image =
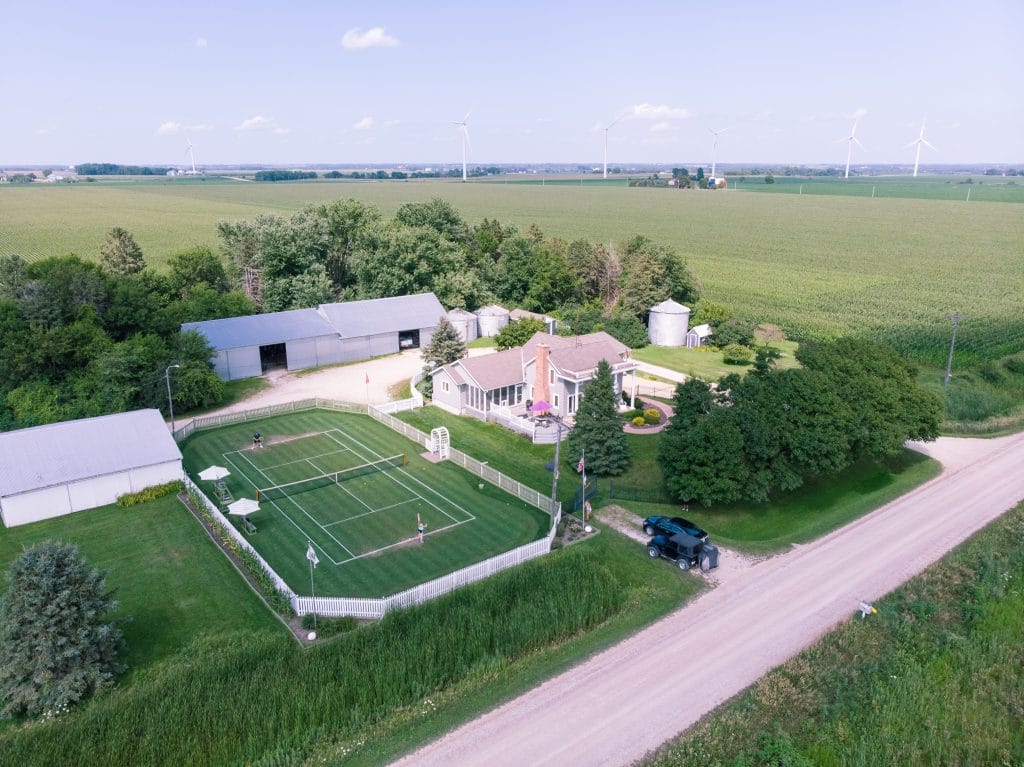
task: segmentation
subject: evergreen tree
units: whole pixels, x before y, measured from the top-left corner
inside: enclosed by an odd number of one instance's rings
[[[100,250],[102,266],[104,270],[112,274],[124,276],[139,273],[144,269],[145,263],[141,249],[130,232],[120,227],[115,227],[108,233],[106,241]]]
[[[11,565],[7,575],[8,588],[0,605],[0,697],[5,715],[57,715],[74,703],[101,688],[111,685],[121,668],[117,655],[122,643],[121,630],[104,618],[118,606],[106,586],[104,573],[90,567],[74,546],[43,541],[26,551]]]
[[[422,355],[425,362],[423,384],[422,388],[425,396],[432,397],[432,379],[429,375],[430,371],[466,356],[467,352],[466,344],[447,318],[442,317],[435,329],[429,345],[423,349]]]
[[[447,318],[441,318],[432,335],[430,344],[423,350],[422,355],[430,368],[439,367],[465,357],[467,353],[467,348],[465,343],[453,326]]]
[[[622,474],[631,462],[629,446],[616,409],[617,397],[615,392],[609,363],[603,359],[597,366],[595,378],[588,384],[577,411],[575,425],[567,438],[566,454],[570,462],[576,462],[581,454],[585,452],[585,462],[588,472],[598,475],[615,476]]]

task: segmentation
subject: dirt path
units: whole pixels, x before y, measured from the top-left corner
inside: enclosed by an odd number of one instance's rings
[[[758,679],[763,674],[811,644],[838,623],[851,618],[860,599],[878,599],[924,569],[963,540],[1024,498],[1024,434],[993,440],[941,439],[922,450],[945,463],[943,474],[892,503],[819,540],[763,562],[718,585],[691,604],[619,644],[454,731],[397,762],[403,765],[628,765]]]

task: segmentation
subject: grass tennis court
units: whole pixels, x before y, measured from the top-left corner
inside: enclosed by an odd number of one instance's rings
[[[386,596],[543,537],[548,528],[548,515],[487,483],[481,490],[479,479],[450,462],[432,463],[421,457],[422,447],[367,416],[314,410],[235,424],[195,434],[183,446],[186,470],[212,500],[214,483],[198,480],[198,472],[214,464],[229,469],[226,485],[235,499],[260,497],[260,510],[250,517],[257,530],[247,538],[296,593],[308,595],[310,588],[306,549],[311,541],[321,562],[314,571],[318,596]],[[424,544],[417,541],[417,524],[420,519],[426,526]],[[261,433],[263,447],[253,447],[253,433]]]

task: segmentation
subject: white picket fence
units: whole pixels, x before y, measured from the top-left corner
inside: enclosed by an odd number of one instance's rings
[[[368,619],[381,618],[390,611],[421,604],[449,593],[463,586],[479,581],[503,570],[511,568],[548,553],[555,533],[553,525],[546,537],[393,595],[382,598],[349,598],[293,596],[291,602],[297,615],[301,616],[311,613],[326,617],[338,617],[349,616]]]
[[[263,568],[274,583],[277,589],[294,599],[294,593],[287,584],[262,557],[239,530],[228,520],[220,510],[191,479],[185,476],[183,481],[187,489],[193,494],[200,499],[219,525],[232,537],[239,546],[251,554]]]
[[[561,502],[553,508],[548,497],[458,450],[451,449],[449,459],[481,478],[552,516],[548,534],[543,538],[396,594],[381,598],[315,597],[298,596],[259,554],[239,530],[232,525],[216,505],[186,476],[185,485],[200,498],[217,521],[240,546],[253,555],[280,591],[289,595],[292,608],[299,616],[311,613],[326,617],[382,618],[389,611],[420,604],[549,552],[561,515]],[[319,398],[304,400],[214,416],[198,417],[174,432],[174,438],[179,442],[195,431],[262,418],[276,414],[321,408],[369,415],[376,420],[428,449],[430,445],[429,435],[392,416],[391,412],[401,412],[423,406],[422,398],[412,398],[379,406],[357,404]]]

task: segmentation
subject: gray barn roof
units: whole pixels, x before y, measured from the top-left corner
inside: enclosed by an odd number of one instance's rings
[[[228,318],[182,324],[182,331],[195,330],[205,336],[212,347],[216,350],[281,343],[294,340],[336,334],[335,328],[315,309],[296,310]]]
[[[90,478],[182,459],[181,454],[158,410],[148,409],[59,423],[0,433],[0,497],[7,496]]]
[[[342,338],[369,336],[385,333],[424,328],[433,328],[446,313],[436,296],[431,292],[419,294],[321,305],[319,309]]]

